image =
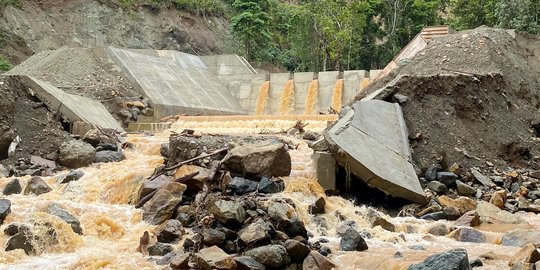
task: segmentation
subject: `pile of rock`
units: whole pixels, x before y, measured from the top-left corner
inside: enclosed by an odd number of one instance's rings
[[[331,269],[335,266],[326,256],[331,252],[327,247],[323,247],[318,243],[309,243],[309,234],[295,209],[294,202],[271,194],[283,192],[285,185],[280,177],[289,175],[291,171],[291,160],[285,144],[275,140],[259,141],[231,147],[225,154],[216,150],[229,143],[214,144],[214,149],[207,149],[208,145],[196,143],[207,141],[207,138],[193,138],[187,135],[171,137],[171,151],[166,153],[170,161],[174,160],[180,166],[172,166],[173,170],[166,169],[152,177],[143,184],[139,192],[140,201],[137,207],[142,207],[144,220],[157,226],[156,233],[157,242],[140,248],[142,253],[147,248],[148,254],[164,256],[156,260],[156,264],[167,265],[174,269],[185,269],[196,266],[206,269],[284,269],[291,265],[301,266],[305,269]],[[343,237],[342,250],[364,250],[368,247],[362,237],[352,228]],[[324,213],[324,202],[320,202],[313,206],[313,212]],[[182,163],[198,157],[205,157],[196,160],[195,165]],[[180,242],[182,250],[175,250],[175,243]],[[179,142],[190,147],[179,148],[176,146]],[[190,228],[192,234],[186,235],[184,227]],[[216,153],[209,157],[208,152]]]

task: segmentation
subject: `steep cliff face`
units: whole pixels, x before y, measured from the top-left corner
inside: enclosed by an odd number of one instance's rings
[[[160,49],[173,49],[195,54],[218,54],[223,52],[229,32],[229,25],[227,19],[220,17],[203,17],[180,11],[173,8],[152,9],[146,6],[123,8],[111,1],[106,4],[92,0],[60,0],[38,1],[23,0],[19,6],[9,6],[2,9],[0,21],[0,53],[14,64],[18,64],[35,52],[63,47],[95,47],[110,46],[141,49],[145,48]]]

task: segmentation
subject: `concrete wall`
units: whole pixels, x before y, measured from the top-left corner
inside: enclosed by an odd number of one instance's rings
[[[305,109],[305,103],[306,103],[308,87],[315,77],[315,73],[311,72],[303,72],[301,73],[294,73],[293,79],[294,77],[295,93],[295,101],[294,114],[303,114]]]
[[[218,79],[206,69],[204,62],[195,56],[173,51],[167,51],[159,52],[160,57],[155,57],[130,51],[113,48],[108,48],[109,56],[139,88],[140,92],[150,100],[155,112],[155,120],[168,115],[186,113],[199,113],[205,115],[228,114],[245,114],[244,110],[240,105],[238,99],[234,98]]]
[[[200,56],[200,58],[206,65],[211,73],[217,76],[238,75],[257,74],[254,68],[242,57],[234,54],[228,55],[218,55],[204,56]]]
[[[326,113],[331,106],[332,97],[335,87],[336,82],[339,78],[339,71],[332,71],[330,72],[321,72],[318,74],[319,82],[319,111]]]
[[[123,131],[123,129],[113,116],[109,112],[102,103],[85,97],[69,94],[47,82],[43,81],[27,76],[21,76],[27,87],[32,89],[38,98],[50,108],[57,108],[61,115],[68,121],[72,123],[76,121],[80,121],[103,128],[113,129],[119,131]]]

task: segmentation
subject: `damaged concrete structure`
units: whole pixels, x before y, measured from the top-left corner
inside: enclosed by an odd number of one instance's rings
[[[393,196],[407,199],[420,204],[426,203],[426,198],[413,166],[408,140],[408,134],[400,106],[395,104],[377,100],[355,102],[350,108],[343,111],[343,116],[331,129],[326,132],[325,137],[338,163],[348,169],[350,173],[363,180],[368,185]]]

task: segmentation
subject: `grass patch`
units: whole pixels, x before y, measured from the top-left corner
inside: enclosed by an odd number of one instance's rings
[[[1,56],[0,57],[0,70],[4,71],[8,71],[12,69],[13,67],[13,65],[7,60]]]
[[[15,6],[19,6],[21,5],[21,1],[19,0],[0,0],[0,7],[4,7],[12,5]]]

